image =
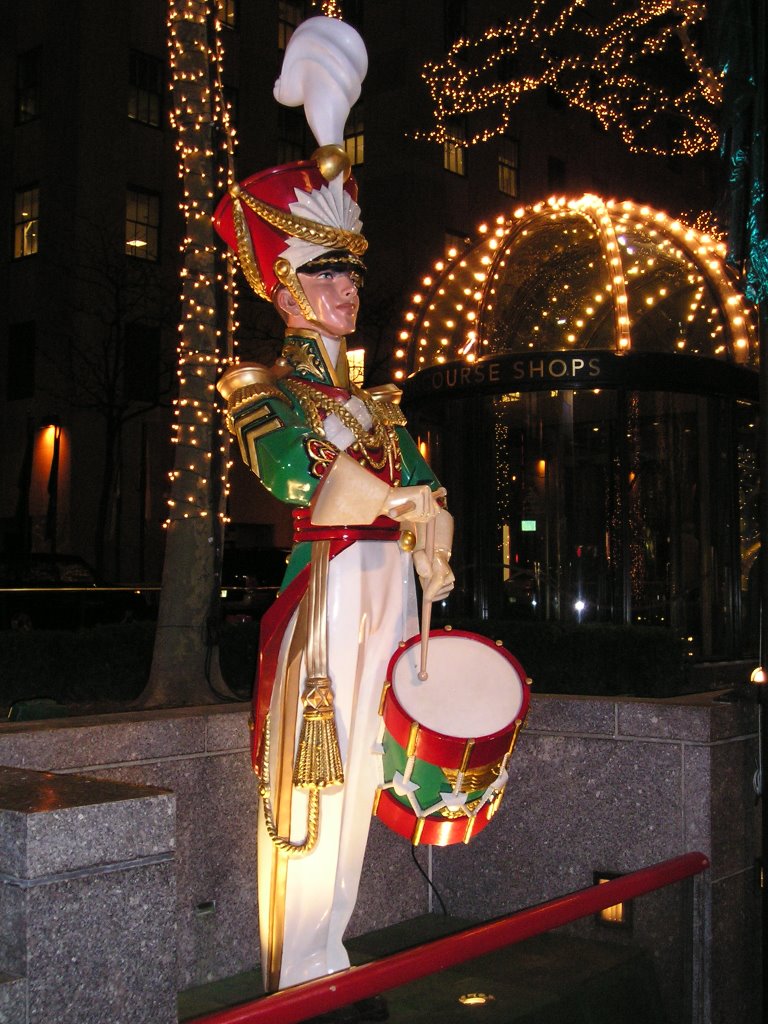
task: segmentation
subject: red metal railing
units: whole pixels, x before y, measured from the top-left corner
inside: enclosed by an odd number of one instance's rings
[[[305,983],[235,1007],[196,1018],[190,1024],[296,1024],[306,1019],[456,965],[596,913],[601,910],[691,877],[705,870],[710,863],[702,853],[689,853],[516,913],[495,921],[479,925],[367,964]]]

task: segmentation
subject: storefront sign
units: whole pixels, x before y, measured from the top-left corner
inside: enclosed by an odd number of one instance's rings
[[[506,391],[530,391],[551,389],[610,388],[628,388],[636,390],[667,390],[693,393],[733,395],[753,400],[757,397],[757,375],[755,371],[719,360],[665,353],[633,353],[556,351],[546,353],[508,354],[483,359],[474,363],[456,362],[425,368],[404,383],[405,396],[407,400],[472,393],[502,393]]]
[[[414,381],[418,381],[418,394],[458,389],[472,389],[489,385],[514,388],[515,385],[537,383],[551,384],[593,381],[603,375],[602,356],[570,353],[550,353],[546,355],[529,355],[518,357],[505,356],[496,360],[490,359],[471,364],[453,364],[432,367],[422,371]]]

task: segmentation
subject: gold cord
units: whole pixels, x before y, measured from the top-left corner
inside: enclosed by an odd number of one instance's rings
[[[267,713],[264,730],[262,765],[259,794],[263,802],[265,823],[268,835],[275,847],[289,857],[296,858],[307,856],[314,848],[318,840],[320,811],[319,804],[320,797],[319,790],[315,787],[308,788],[307,795],[308,799],[306,836],[301,843],[293,843],[290,838],[280,836],[275,822],[271,798],[269,761],[270,749],[270,719]]]
[[[302,410],[312,431],[325,437],[320,413],[334,414],[346,428],[350,430],[371,468],[378,470],[384,467],[389,459],[392,464],[397,448],[397,439],[393,429],[393,424],[401,421],[389,410],[385,410],[361,389],[353,387],[352,394],[363,402],[372,419],[372,428],[368,432],[352,413],[340,403],[327,396],[306,382],[287,378],[282,385],[292,393]]]

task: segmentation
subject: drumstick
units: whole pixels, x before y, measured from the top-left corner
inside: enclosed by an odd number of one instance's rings
[[[424,681],[428,678],[427,667],[427,657],[431,618],[432,601],[426,597],[426,588],[423,592],[422,605],[421,640],[421,653],[420,668],[418,675],[419,681]],[[434,555],[434,517],[426,523],[425,540],[425,554],[431,568]]]

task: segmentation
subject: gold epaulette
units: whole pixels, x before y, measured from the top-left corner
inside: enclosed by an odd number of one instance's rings
[[[217,383],[217,388],[227,403],[230,416],[245,404],[259,398],[266,397],[278,398],[286,402],[286,397],[276,385],[276,375],[272,368],[259,364],[250,364],[240,363],[227,370]]]
[[[385,424],[391,426],[405,426],[407,422],[404,414],[400,408],[400,402],[403,392],[395,385],[390,383],[375,386],[367,389],[367,394],[376,404],[378,415]]]

